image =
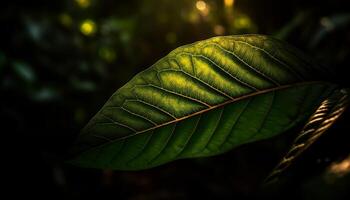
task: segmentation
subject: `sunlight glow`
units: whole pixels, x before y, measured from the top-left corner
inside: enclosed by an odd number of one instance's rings
[[[197,1],[196,3],[196,7],[199,11],[203,11],[207,9],[207,4],[203,1],[199,0],[201,1]]]
[[[224,3],[226,7],[232,7],[234,3],[234,0],[224,0]]]
[[[338,162],[332,162],[326,171],[323,177],[328,184],[332,184],[338,180],[342,178],[350,173],[350,154],[348,157]]]
[[[330,167],[330,172],[335,174],[339,176],[342,176],[350,172],[350,155],[349,157],[338,163],[333,163]]]
[[[91,3],[90,0],[75,0],[75,1],[79,7],[84,8],[85,8],[89,7]]]
[[[234,24],[235,28],[240,29],[250,28],[252,24],[252,23],[249,17],[244,15],[242,16],[237,17],[235,21],[234,20]]]
[[[80,30],[84,35],[89,36],[93,35],[96,31],[96,26],[95,22],[89,19],[88,19],[84,21],[83,21],[80,26]]]
[[[215,25],[213,31],[216,35],[223,35],[225,32],[225,28],[221,25]]]
[[[199,13],[203,16],[207,16],[209,13],[209,7],[206,2],[199,0],[201,1],[197,1],[196,4],[196,8],[201,12]]]

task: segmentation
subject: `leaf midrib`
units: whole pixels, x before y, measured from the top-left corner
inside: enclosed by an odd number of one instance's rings
[[[181,121],[189,118],[212,110],[226,105],[231,103],[251,97],[270,92],[289,88],[299,86],[315,84],[319,83],[323,83],[325,84],[329,82],[323,81],[305,81],[307,82],[302,82],[284,85],[278,86],[279,87],[270,88],[250,93],[233,99],[230,99],[224,102],[207,108],[179,118],[160,124],[157,125],[150,128],[135,132],[135,133],[125,136],[110,140],[107,142],[100,145],[95,146],[84,152],[88,152],[93,150],[118,141],[127,139],[128,138],[156,129],[167,125]],[[92,136],[96,137],[93,133]]]

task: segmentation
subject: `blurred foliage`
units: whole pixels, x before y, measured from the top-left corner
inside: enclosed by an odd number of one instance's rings
[[[270,0],[261,1],[251,0],[157,0],[99,1],[95,0],[25,1],[12,0],[4,2],[0,9],[1,34],[0,41],[0,87],[1,93],[0,118],[3,125],[3,134],[10,138],[9,145],[15,154],[9,158],[20,163],[13,166],[21,166],[16,173],[28,171],[13,181],[17,189],[22,186],[32,193],[50,198],[73,197],[107,197],[111,195],[125,199],[187,199],[196,197],[219,198],[227,199],[242,196],[254,196],[259,182],[278,161],[279,157],[288,146],[288,136],[248,146],[216,158],[181,161],[152,170],[132,173],[90,170],[74,168],[63,164],[67,150],[74,140],[80,129],[114,91],[129,80],[133,75],[149,66],[178,46],[218,35],[254,33],[274,35],[289,42],[312,55],[322,64],[334,67],[336,73],[334,80],[349,87],[348,73],[350,50],[350,14],[346,0],[333,0],[325,1],[307,0],[286,1]],[[302,198],[314,196],[320,184],[329,188],[322,179],[313,178],[327,166],[314,160],[328,158],[328,164],[348,155],[349,151],[343,129],[332,130],[320,143],[328,148],[316,147],[299,162],[291,173],[304,176],[293,176],[287,185],[281,184],[285,191],[293,183],[293,189],[301,194],[295,196]],[[256,153],[260,151],[271,153],[271,158],[262,158]],[[341,183],[349,188],[349,178],[346,183]],[[329,190],[330,194],[335,194],[336,190]],[[337,126],[344,128],[346,122]],[[339,198],[346,193],[337,193]]]

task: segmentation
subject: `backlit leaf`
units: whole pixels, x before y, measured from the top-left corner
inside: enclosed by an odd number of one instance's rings
[[[77,155],[71,162],[84,167],[106,168],[126,170],[135,170],[144,169],[160,165],[177,159],[210,156],[225,152],[243,144],[272,137],[282,133],[299,122],[308,118],[318,106],[322,100],[334,90],[337,86],[326,81],[327,72],[322,68],[314,64],[292,47],[280,41],[269,37],[257,35],[245,35],[243,36],[233,36],[217,37],[180,47],[176,49],[144,71],[138,74],[126,84],[115,92],[101,109],[90,121],[79,136],[76,147]]]

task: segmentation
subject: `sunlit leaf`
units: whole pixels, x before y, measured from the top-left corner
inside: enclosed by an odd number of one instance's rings
[[[337,86],[324,80],[328,74],[320,67],[311,63],[308,59],[292,47],[280,41],[265,36],[253,35],[235,36],[217,37],[180,47],[176,49],[144,71],[138,74],[124,86],[116,91],[102,108],[90,121],[79,136],[76,148],[77,155],[71,162],[84,167],[106,168],[126,170],[135,170],[148,168],[160,165],[177,159],[210,156],[223,153],[243,144],[272,137],[282,133],[299,122],[308,118],[322,100],[330,94]]]

